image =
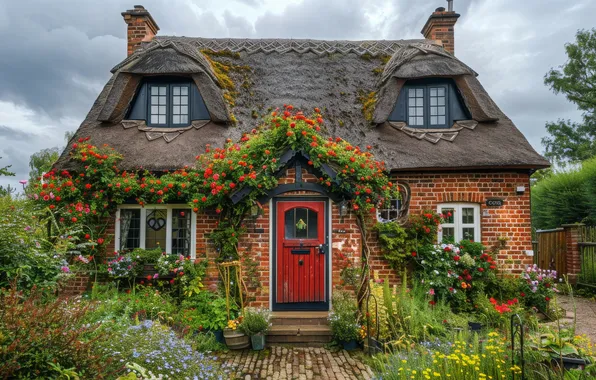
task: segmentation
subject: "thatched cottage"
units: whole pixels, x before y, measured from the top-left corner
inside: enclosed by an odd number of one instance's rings
[[[160,36],[158,24],[145,8],[138,5],[122,14],[128,27],[128,56],[113,68],[111,77],[73,138],[90,137],[96,145],[108,144],[123,154],[122,168],[130,170],[142,168],[157,172],[192,165],[207,144],[221,147],[226,139],[236,140],[256,126],[258,118],[287,103],[307,111],[319,106],[326,120],[326,135],[339,136],[357,146],[372,146],[377,159],[384,161],[404,197],[391,208],[378,211],[379,220],[393,220],[426,210],[455,211],[442,227],[438,238],[471,239],[492,246],[507,239],[497,258],[502,266],[514,271],[532,262],[530,215],[530,174],[550,164],[532,148],[524,136],[492,100],[477,78],[477,73],[454,55],[456,12],[439,8],[431,14],[422,31],[424,40],[338,41],[275,39],[228,39]],[[279,179],[279,187],[261,201],[263,212],[255,214],[238,246],[256,262],[259,286],[250,288],[254,304],[277,310],[328,310],[331,294],[339,281],[339,254],[358,263],[361,241],[353,215],[312,181],[314,177],[300,157],[289,157]],[[188,205],[147,205],[123,204],[113,218],[114,250],[155,247],[159,243],[168,253],[215,257],[214,250],[207,237],[217,222],[217,214],[184,212]],[[371,266],[381,276],[398,277],[371,242]],[[60,167],[69,167],[69,147],[57,162]],[[309,228],[298,232],[294,227],[296,219],[307,220]],[[217,282],[217,271],[210,269],[208,283]],[[303,239],[310,244],[288,244]],[[311,265],[298,265],[305,260],[312,260]]]

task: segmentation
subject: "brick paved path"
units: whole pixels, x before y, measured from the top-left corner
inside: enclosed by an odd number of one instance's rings
[[[263,351],[253,351],[249,350],[237,351],[231,351],[220,356],[220,361],[235,369],[235,374],[237,378],[245,380],[262,379],[296,379],[300,380],[323,379],[347,380],[352,379],[371,379],[373,374],[369,367],[365,365],[344,350],[332,352],[324,348],[302,347],[291,348],[278,346],[272,346]]]

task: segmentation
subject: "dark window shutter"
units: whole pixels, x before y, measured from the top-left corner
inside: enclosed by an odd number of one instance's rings
[[[146,120],[147,116],[147,102],[148,104],[147,95],[147,86],[145,82],[140,88],[132,104],[128,117],[128,119],[133,120]]]

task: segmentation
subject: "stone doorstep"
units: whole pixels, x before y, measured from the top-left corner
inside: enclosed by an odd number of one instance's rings
[[[324,326],[328,325],[328,312],[324,311],[322,312],[304,311],[306,312],[298,311],[288,311],[286,312],[273,312],[271,316],[272,317],[271,321],[274,326],[281,325],[292,325],[305,326],[309,325],[314,326]]]
[[[273,325],[266,337],[268,343],[300,343],[304,344],[321,343],[329,343],[332,339],[332,334],[330,328],[324,325]]]

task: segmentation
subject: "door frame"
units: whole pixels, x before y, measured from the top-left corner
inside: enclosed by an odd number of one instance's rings
[[[271,199],[270,227],[271,231],[270,247],[271,255],[270,266],[271,280],[271,292],[270,307],[272,311],[326,311],[330,310],[331,284],[331,255],[332,251],[331,240],[331,207],[328,197],[316,196],[282,196]],[[324,217],[325,243],[327,247],[325,265],[325,287],[324,291],[326,302],[300,303],[277,303],[277,256],[278,252],[277,225],[277,204],[284,201],[295,202],[324,202],[325,219]]]

